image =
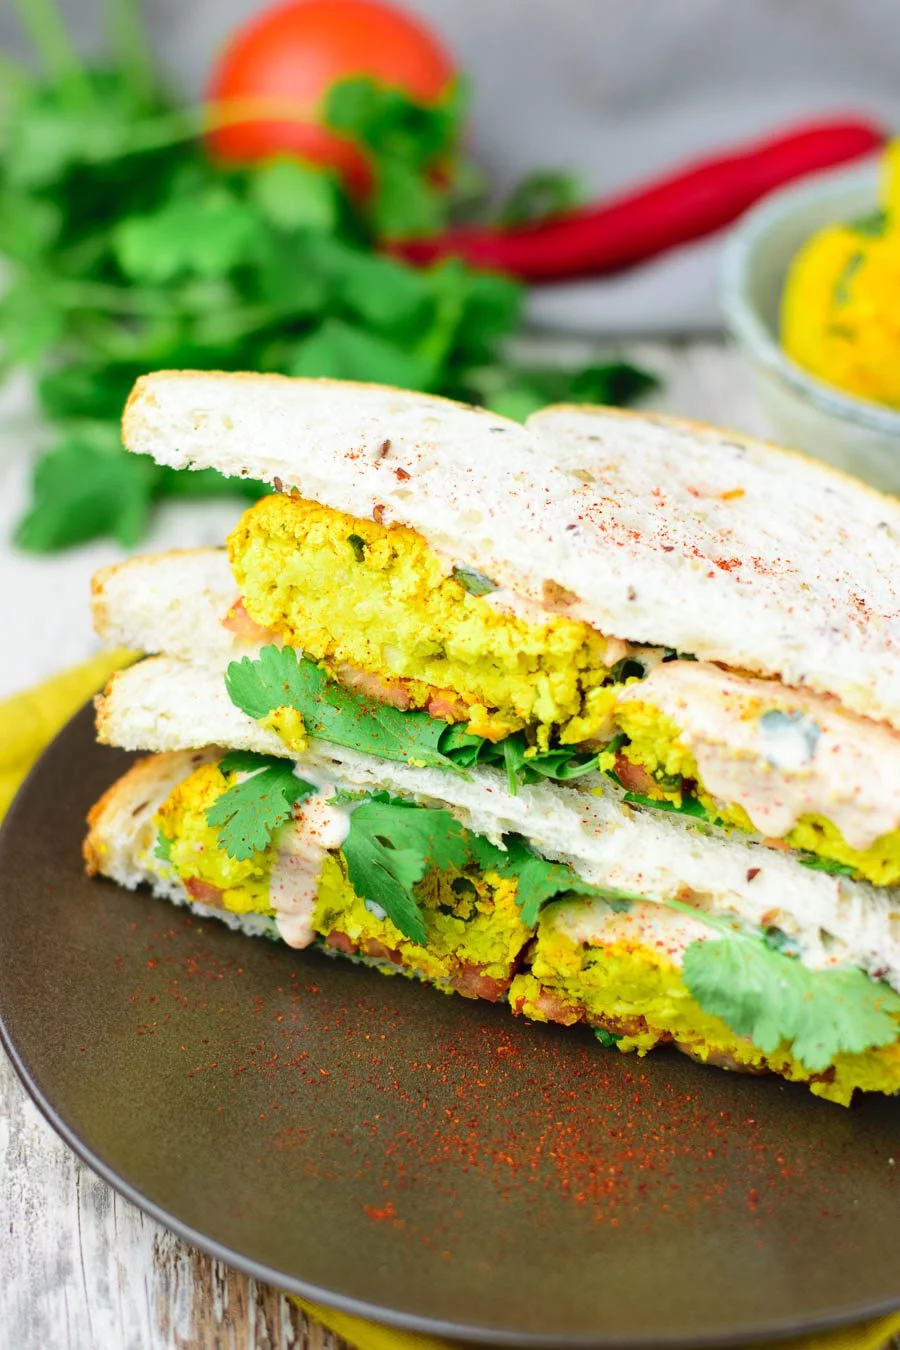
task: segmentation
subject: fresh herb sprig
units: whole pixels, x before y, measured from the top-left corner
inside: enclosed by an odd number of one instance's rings
[[[570,866],[546,860],[533,852],[520,836],[507,836],[504,849],[464,828],[447,809],[422,805],[384,792],[340,795],[340,802],[349,812],[348,832],[341,848],[351,883],[359,894],[378,903],[402,934],[421,946],[427,939],[425,920],[415,889],[429,871],[474,866],[517,881],[517,899],[523,924],[535,927],[541,906],[555,896],[567,893],[597,895],[597,888],[582,881]],[[295,776],[289,762],[247,752],[232,752],[218,763],[223,775],[236,771],[250,775],[226,789],[206,812],[207,823],[218,829],[218,845],[231,857],[241,861],[269,848],[278,829],[292,817],[294,804],[316,791],[314,787]]]
[[[503,344],[520,326],[524,290],[509,278],[471,270],[456,259],[419,271],[381,250],[390,237],[441,229],[473,177],[460,154],[465,106],[463,87],[437,107],[422,107],[367,80],[347,80],[332,88],[325,112],[330,125],[366,145],[376,189],[363,204],[348,197],[335,175],[285,157],[245,172],[222,168],[207,157],[201,137],[208,110],[179,108],[148,61],[133,4],[116,19],[114,53],[106,65],[83,65],[51,0],[18,0],[19,11],[43,64],[42,76],[5,65],[0,114],[0,251],[9,273],[0,304],[0,374],[17,366],[30,372],[40,407],[55,436],[36,468],[31,504],[15,534],[20,547],[47,552],[109,533],[127,547],[138,542],[159,499],[180,494],[259,493],[258,485],[220,478],[212,469],[194,475],[160,469],[121,450],[117,423],[134,378],[152,368],[245,369],[382,382],[481,403],[522,416],[552,398],[617,402],[633,397],[652,381],[644,373],[617,363],[575,374],[517,368],[502,357]],[[549,210],[563,190],[545,182],[542,199]]]
[[[378,903],[398,929],[410,940],[422,946],[428,941],[425,919],[415,894],[415,887],[431,869],[461,868],[468,861],[470,836],[448,810],[422,806],[378,792],[352,808],[347,836],[342,847],[350,881],[357,893]]]
[[[737,1035],[746,1036],[764,1053],[772,1054],[785,1044],[794,1056],[809,1072],[823,1072],[839,1053],[859,1053],[897,1040],[900,996],[890,987],[873,979],[856,967],[845,966],[813,970],[794,957],[775,949],[762,936],[736,932],[719,940],[693,942],[684,953],[683,974],[688,990],[706,1012],[719,1016]]]
[[[530,751],[521,732],[497,744],[420,711],[403,711],[346,688],[330,678],[320,666],[290,647],[265,646],[256,658],[245,657],[228,665],[225,678],[226,688],[233,705],[258,721],[285,706],[299,712],[309,735],[382,758],[427,767],[462,770],[487,764],[505,769],[511,792],[515,793],[521,785],[548,779],[564,781],[596,769],[599,757],[564,748],[542,752]]]
[[[292,817],[294,806],[316,792],[314,786],[295,775],[292,762],[245,751],[234,751],[222,758],[217,765],[223,776],[235,773],[248,776],[228,787],[206,812],[207,824],[218,828],[218,844],[229,856],[238,861],[248,860],[268,847],[275,831]]]

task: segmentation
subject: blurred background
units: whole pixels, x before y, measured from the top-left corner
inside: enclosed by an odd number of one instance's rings
[[[88,578],[96,566],[137,548],[219,542],[245,503],[213,475],[156,475],[119,449],[115,423],[131,381],[145,368],[196,365],[380,380],[480,402],[516,418],[557,399],[636,403],[785,439],[894,491],[900,378],[898,233],[892,231],[890,130],[900,125],[900,25],[895,0],[681,0],[677,7],[652,0],[411,0],[392,8],[371,0],[313,0],[317,21],[251,0],[14,0],[0,11],[0,373],[0,567],[4,576],[0,697],[89,654]],[[297,118],[333,139],[295,138]],[[838,230],[810,255],[808,240]]]

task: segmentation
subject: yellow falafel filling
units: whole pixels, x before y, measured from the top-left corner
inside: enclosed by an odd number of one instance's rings
[[[467,721],[469,732],[497,741],[526,726],[542,750],[577,717],[581,721],[581,741],[603,726],[606,711],[588,698],[607,678],[607,640],[588,624],[559,614],[534,623],[492,603],[489,594],[474,594],[465,569],[451,569],[414,529],[354,517],[302,498],[280,494],[264,498],[246,512],[228,540],[229,555],[246,611],[254,622],[334,671],[346,666],[389,683],[401,681],[412,708],[427,708],[437,696],[448,707],[457,699],[460,708],[450,719]]]
[[[695,757],[681,738],[680,729],[672,718],[648,702],[630,700],[617,706],[614,713],[617,726],[628,738],[628,743],[615,752],[604,752],[599,766],[614,773],[618,754],[645,770],[652,780],[652,787],[646,796],[682,809],[686,801],[697,800],[710,818],[743,831],[755,832],[755,827],[744,809],[738,804],[725,802],[713,797],[705,790]],[[879,837],[865,850],[855,849],[848,844],[834,823],[820,815],[802,815],[781,842],[789,848],[830,861],[879,886],[900,885],[900,830]]]
[[[521,922],[514,881],[471,867],[428,872],[416,888],[416,897],[426,922],[427,942],[423,947],[407,938],[378,906],[361,898],[350,882],[342,855],[337,851],[324,859],[312,923],[315,932],[332,948],[385,959],[393,967],[441,985],[455,981],[458,992],[468,992],[462,985],[478,986],[479,979],[508,984],[515,962],[533,932]],[[237,779],[235,773],[222,773],[216,761],[194,771],[173,789],[155,816],[155,826],[164,842],[158,856],[201,901],[239,915],[253,913],[275,918],[270,899],[270,879],[277,852],[277,840],[247,861],[235,861],[218,844],[218,830],[207,822],[206,812]]]
[[[900,1091],[900,1019],[897,1041],[859,1053],[838,1053],[824,1073],[813,1073],[784,1046],[766,1055],[746,1037],[736,1035],[721,1018],[703,1010],[687,989],[679,965],[665,951],[631,942],[587,944],[571,936],[559,919],[571,902],[550,903],[542,910],[528,970],[515,975],[508,997],[514,1011],[537,1021],[557,1021],[569,1026],[583,1021],[596,1029],[604,1040],[614,1039],[621,1052],[635,1051],[642,1056],[655,1047],[671,1043],[698,1061],[745,1072],[772,1072],[788,1080],[806,1083],[813,1094],[847,1106],[856,1090],[893,1094]]]
[[[673,1044],[699,1061],[747,1072],[769,1072],[808,1084],[813,1094],[847,1105],[856,1089],[889,1093],[900,1091],[900,1040],[858,1054],[838,1053],[823,1072],[813,1073],[784,1045],[768,1055],[699,1004],[687,988],[676,960],[660,945],[617,939],[589,942],[573,937],[559,918],[574,906],[590,907],[594,901],[564,899],[544,905],[536,929],[521,922],[516,881],[473,867],[429,871],[415,890],[428,933],[423,946],[408,939],[381,909],[353,889],[342,853],[336,849],[324,857],[313,914],[313,927],[324,948],[363,959],[386,972],[418,977],[445,991],[493,1001],[506,998],[513,1010],[537,1021],[588,1024],[607,1044],[642,1055],[658,1045]],[[219,845],[217,830],[207,822],[206,812],[238,778],[212,762],[193,771],[173,789],[154,817],[158,838],[155,867],[160,877],[179,877],[192,900],[240,915],[255,914],[276,918],[269,896],[269,884],[278,849],[278,839],[246,861],[234,861]]]
[[[618,701],[619,692],[635,679],[616,682],[617,671],[606,664],[608,640],[584,622],[556,614],[536,623],[491,603],[490,594],[472,594],[460,570],[453,569],[412,529],[354,517],[296,496],[278,494],[262,499],[247,511],[228,541],[229,555],[248,616],[263,629],[319,662],[342,683],[348,669],[402,690],[410,708],[426,708],[443,719],[465,721],[470,732],[497,742],[524,728],[537,749],[604,743],[617,732],[626,735],[626,744],[602,755],[599,767],[616,777],[617,758],[646,771],[650,780],[640,794],[679,810],[696,803],[710,819],[727,827],[756,832],[742,806],[714,798],[706,791],[695,759],[672,718],[648,702]],[[863,850],[849,846],[836,825],[823,815],[807,814],[778,843],[880,886],[900,885],[900,830],[885,835]],[[306,739],[277,720],[298,715],[283,708],[268,719],[290,747],[301,753]]]

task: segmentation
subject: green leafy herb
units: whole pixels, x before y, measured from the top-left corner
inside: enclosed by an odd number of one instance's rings
[[[361,563],[365,561],[365,541],[358,535],[354,533],[347,536],[347,542],[351,545],[357,562]]]
[[[722,823],[710,813],[697,798],[690,796],[684,796],[680,805],[665,799],[657,799],[636,792],[626,791],[623,798],[626,803],[649,807],[658,810],[674,812],[716,824]]]
[[[812,854],[796,854],[797,861],[802,865],[810,869],[830,874],[855,878],[859,876],[859,868],[832,859]]]
[[[884,234],[888,219],[887,212],[879,209],[863,217],[858,218],[850,223],[851,229],[867,237],[878,238]]]
[[[494,763],[501,754],[511,794],[515,795],[519,784],[538,783],[542,778],[557,781],[568,781],[582,776],[597,769],[600,755],[586,755],[570,747],[565,747],[544,751],[537,751],[528,746],[522,734],[518,733],[505,739],[497,745],[487,744],[481,763]]]
[[[581,880],[569,865],[552,862],[533,854],[517,864],[515,873],[518,884],[516,896],[522,922],[529,927],[536,925],[541,907],[549,900],[557,896],[570,893],[586,896],[600,897],[617,905],[625,903],[609,895],[602,890]]]
[[[623,1036],[610,1032],[602,1027],[594,1028],[594,1035],[605,1048],[615,1048]]]
[[[536,171],[527,175],[515,185],[498,212],[498,223],[511,227],[535,223],[573,210],[584,203],[587,196],[584,185],[578,177],[570,173],[546,171]]]
[[[249,777],[227,789],[206,812],[207,824],[218,828],[218,845],[232,858],[240,861],[248,859],[267,848],[276,829],[292,817],[293,806],[315,792],[315,787],[296,776],[291,762],[248,752],[231,752],[218,763],[222,774],[247,773]]]
[[[337,229],[341,204],[337,183],[333,175],[314,167],[286,158],[278,158],[268,161],[259,169],[250,184],[251,201],[270,225],[283,231],[308,230],[329,234]]]
[[[630,738],[627,733],[621,731],[616,733],[604,747],[603,752],[604,756],[616,755],[622,748],[630,743]]]
[[[124,454],[116,433],[123,403],[136,376],[155,368],[279,371],[390,383],[481,403],[486,386],[523,415],[552,398],[617,402],[636,396],[649,380],[631,366],[590,367],[583,372],[512,370],[502,354],[521,321],[525,289],[509,278],[474,271],[455,258],[421,271],[383,252],[384,239],[444,229],[457,205],[478,195],[477,175],[462,156],[466,90],[454,89],[436,106],[421,106],[367,78],[339,82],[329,92],[326,113],[332,127],[363,146],[373,174],[373,190],[364,201],[349,198],[334,174],[284,156],[246,170],[220,167],[203,151],[204,110],[177,108],[150,62],[133,3],[108,4],[113,53],[106,64],[83,66],[52,0],[20,0],[19,9],[44,66],[42,77],[6,63],[0,136],[0,247],[5,273],[0,309],[0,371],[22,366],[31,376],[54,437],[37,469],[31,505],[15,536],[22,548],[53,551],[107,533],[130,547],[142,535],[156,502],[173,495],[259,494],[259,486],[215,474],[162,471]],[[546,178],[520,198],[519,210],[548,209],[567,189]]]
[[[342,846],[351,883],[359,894],[380,904],[393,923],[413,942],[424,944],[427,937],[424,919],[414,893],[415,885],[433,868],[461,867],[468,860],[470,836],[448,811],[389,797],[387,793],[377,793],[352,809],[348,834]]]
[[[299,711],[310,735],[389,760],[431,767],[465,769],[480,765],[505,766],[512,791],[517,791],[519,784],[537,782],[543,777],[566,781],[596,768],[598,756],[585,756],[570,748],[530,754],[521,733],[496,744],[419,711],[402,711],[344,687],[329,678],[323,669],[290,647],[266,646],[256,658],[245,657],[229,665],[226,674],[226,688],[232,703],[257,721],[285,705]]]
[[[774,926],[768,926],[763,931],[763,938],[766,944],[774,950],[792,956],[798,955],[797,942],[781,929]]]
[[[562,369],[540,369],[529,367],[514,367],[507,364],[491,364],[472,371],[469,376],[469,384],[473,387],[478,401],[498,413],[518,421],[524,421],[533,413],[552,402],[612,405],[634,401],[654,389],[659,384],[655,377],[626,361],[590,365],[575,374]]]
[[[158,859],[164,862],[171,862],[171,851],[173,841],[163,832],[159,830],[154,850],[154,856]]]
[[[450,768],[451,762],[438,747],[447,725],[420,712],[405,712],[347,689],[329,679],[323,669],[291,648],[266,646],[255,660],[247,657],[230,664],[226,673],[226,688],[233,704],[258,721],[282,706],[292,707],[301,714],[309,734],[349,748],[361,750],[384,759]]]
[[[623,657],[610,668],[608,675],[609,683],[623,683],[630,679],[643,679],[647,672],[643,663],[630,657]]]
[[[839,1053],[857,1053],[893,1042],[897,1038],[900,995],[856,968],[841,967],[812,971],[795,958],[775,950],[759,937],[737,933],[725,939],[692,943],[684,953],[683,974],[690,993],[705,1011],[722,1018],[736,1034],[749,1037],[760,1050],[770,1055],[783,1044],[789,1045],[795,1058],[811,1072],[822,1072]]]
[[[523,925],[535,927],[541,906],[551,899],[567,893],[601,897],[616,908],[625,908],[632,898],[585,883],[569,865],[552,862],[537,855],[519,835],[508,835],[502,848],[462,827],[448,810],[427,807],[379,793],[357,804],[351,797],[350,829],[342,848],[351,882],[358,893],[377,902],[406,936],[418,943],[426,942],[425,922],[414,893],[415,887],[431,869],[465,868],[469,864],[517,881],[517,900]]]
[[[148,458],[124,455],[102,435],[85,431],[71,433],[37,464],[34,475],[32,505],[17,527],[15,538],[19,545],[33,552],[48,552],[85,541],[103,533],[111,533],[125,547],[134,547],[144,532],[161,471]]]
[[[333,87],[326,100],[326,118],[332,127],[367,147],[375,169],[375,191],[368,208],[376,235],[397,238],[435,234],[446,222],[447,196],[432,172],[443,163],[452,168],[455,163],[467,96],[463,86],[456,86],[439,104],[426,107],[413,102],[399,90],[382,86],[366,78],[344,80]]]
[[[570,893],[602,898],[615,907],[625,907],[632,899],[583,881],[570,865],[550,861],[535,853],[521,836],[509,835],[504,840],[505,848],[501,849],[482,836],[470,835],[470,857],[483,871],[494,870],[504,877],[515,879],[517,883],[517,902],[522,923],[529,927],[536,925],[541,907],[549,900],[557,896]]]
[[[452,568],[452,576],[462,587],[467,593],[475,597],[480,597],[491,593],[497,589],[497,585],[486,576],[470,568],[457,565]]]

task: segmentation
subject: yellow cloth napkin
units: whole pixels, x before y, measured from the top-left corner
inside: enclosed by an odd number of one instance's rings
[[[75,712],[105,683],[110,674],[136,660],[135,653],[119,650],[102,654],[43,683],[32,690],[0,703],[0,819],[6,811],[19,785],[38,755]],[[308,1315],[360,1350],[449,1350],[449,1342],[384,1327],[298,1298],[294,1300]],[[881,1350],[894,1334],[900,1334],[900,1312],[850,1329],[779,1342],[774,1350]]]
[[[311,1317],[342,1338],[358,1350],[455,1350],[454,1343],[430,1337],[387,1328],[301,1299],[294,1299],[296,1303]],[[855,1327],[821,1334],[765,1343],[769,1350],[882,1350],[894,1335],[900,1335],[900,1312]]]
[[[5,814],[22,780],[47,744],[83,704],[102,687],[113,672],[133,662],[137,654],[121,649],[101,653],[83,664],[65,671],[30,690],[0,702],[0,819]]]

